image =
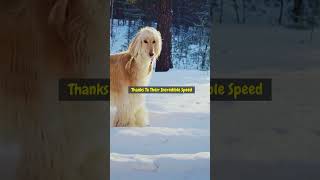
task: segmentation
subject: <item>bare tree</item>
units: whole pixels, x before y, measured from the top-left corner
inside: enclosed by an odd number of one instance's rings
[[[110,28],[110,36],[113,37],[113,8],[114,0],[110,0],[110,17],[111,21]]]
[[[320,15],[320,2],[318,1],[311,1],[313,2],[308,1],[310,2],[312,7],[311,9],[312,13],[311,11],[311,16],[309,20],[309,24],[311,25],[310,38],[310,42],[312,42],[315,29],[315,26],[319,25],[318,24],[319,19]]]
[[[293,18],[294,22],[295,22],[297,23],[301,17],[302,13],[302,9],[303,1],[301,0],[294,0],[293,16]]]
[[[278,22],[281,26],[283,17],[284,5],[284,0],[279,0],[280,2],[280,10],[279,15]]]
[[[239,6],[237,0],[233,0],[233,6],[235,11],[237,23],[240,24],[240,19],[239,10]]]
[[[246,20],[246,0],[242,0],[242,16],[243,14],[242,19],[242,23],[245,24]]]
[[[158,72],[168,71],[172,66],[171,56],[172,36],[171,32],[172,16],[172,0],[159,0],[158,30],[159,30],[162,36],[163,42],[162,51],[158,61],[156,65],[156,69],[154,69]]]
[[[220,10],[219,23],[222,24],[223,20],[224,6],[224,0],[220,0]]]

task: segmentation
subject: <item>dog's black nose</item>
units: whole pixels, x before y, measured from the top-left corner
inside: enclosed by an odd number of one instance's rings
[[[149,53],[150,57],[151,57],[155,54],[152,52]]]

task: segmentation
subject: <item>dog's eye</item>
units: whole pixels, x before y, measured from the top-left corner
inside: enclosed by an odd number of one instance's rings
[[[154,44],[155,44],[155,41],[151,42]]]
[[[147,40],[144,40],[144,43],[148,43]]]

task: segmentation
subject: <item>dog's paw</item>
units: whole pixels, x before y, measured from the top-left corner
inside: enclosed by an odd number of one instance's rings
[[[122,118],[116,117],[113,121],[113,127],[128,127],[129,126],[129,122],[126,118]]]
[[[138,127],[145,127],[146,125],[145,121],[143,120],[136,120],[135,126]]]
[[[130,123],[128,121],[117,119],[116,118],[113,122],[113,127],[128,127]]]
[[[147,126],[148,122],[147,124],[148,120],[148,114],[146,109],[144,108],[142,108],[138,110],[135,115],[135,125],[138,127],[143,127]]]
[[[118,115],[120,116],[116,116],[113,122],[113,127],[134,127],[136,126],[135,121],[135,120],[134,116],[124,116]]]

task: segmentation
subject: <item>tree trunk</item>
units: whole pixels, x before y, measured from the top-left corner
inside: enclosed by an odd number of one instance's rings
[[[132,31],[131,33],[132,26],[132,22],[129,18],[128,22],[128,26],[127,37],[127,44],[129,47]],[[127,46],[126,48],[128,48]]]
[[[240,19],[239,10],[239,6],[237,0],[233,0],[233,6],[235,11],[237,23],[240,24]]]
[[[242,13],[243,11],[242,16],[242,23],[245,24],[246,22],[246,0],[242,0]]]
[[[224,0],[220,0],[220,10],[219,23],[222,24],[223,20],[224,6]]]
[[[153,4],[153,2],[149,1],[143,1],[142,4],[142,10],[146,12],[144,15],[143,20],[144,26],[152,26],[152,14],[151,14],[152,12],[150,10],[150,6],[154,5]]]
[[[303,4],[302,0],[294,0],[293,16],[293,19],[296,24],[299,20],[302,14],[302,4]]]
[[[159,0],[158,30],[159,30],[162,36],[163,42],[162,47],[162,51],[158,61],[156,64],[156,69],[154,69],[158,72],[163,72],[167,71],[171,68],[172,68],[171,54],[171,50],[172,42],[171,44],[172,38],[171,30],[172,18],[172,0]]]
[[[204,39],[205,38],[206,38],[205,41],[205,48],[202,54],[201,70],[206,70],[210,69],[210,67],[206,67],[207,59],[206,57],[209,55],[207,54],[210,42],[210,38],[209,33],[207,33],[208,30],[204,28],[203,31],[205,31]]]
[[[111,21],[110,26],[110,37],[113,37],[114,33],[113,35],[113,25],[114,21],[113,14],[113,10],[114,0],[110,0],[110,17]]]
[[[210,3],[209,18],[210,16],[209,20],[213,22],[214,20],[214,9],[215,5],[214,7],[215,2],[213,0],[208,2],[210,2]]]
[[[283,16],[284,4],[284,0],[279,0],[280,2],[280,9],[278,21],[279,25],[283,24],[282,23]]]

